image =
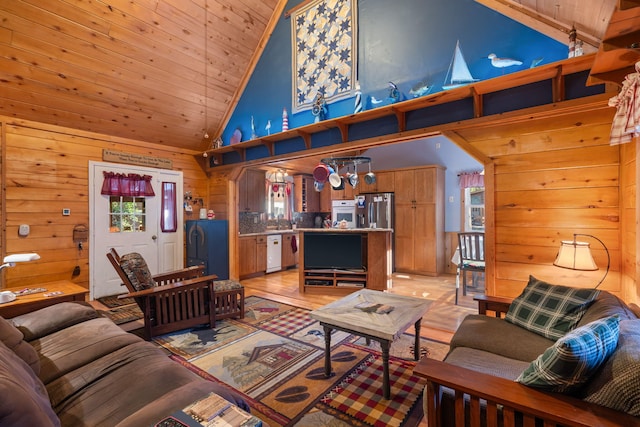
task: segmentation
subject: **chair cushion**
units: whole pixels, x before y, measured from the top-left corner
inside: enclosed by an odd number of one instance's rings
[[[616,315],[595,321],[570,332],[560,339],[529,365],[516,380],[522,384],[550,391],[561,392],[568,392],[587,382],[591,377],[615,350],[618,343],[620,318]]]
[[[133,253],[124,254],[120,259],[120,264],[123,270],[129,279],[134,288],[139,291],[151,288],[155,286],[155,282],[143,257],[138,253],[133,252]]]
[[[586,401],[628,413],[637,417],[640,415],[640,319],[634,320],[621,320],[620,325],[620,332],[618,346],[616,350],[597,373],[584,387],[582,398]]]
[[[231,290],[242,289],[243,287],[239,282],[232,280],[217,280],[219,281],[214,281],[214,291],[217,292],[229,291]]]
[[[505,320],[553,340],[557,340],[575,328],[589,306],[598,295],[599,291],[595,289],[576,288],[550,284],[530,276],[528,284],[520,295],[512,302],[506,315]]]

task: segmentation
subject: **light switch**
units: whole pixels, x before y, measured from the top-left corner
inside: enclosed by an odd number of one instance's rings
[[[19,227],[19,228],[18,232],[20,236],[28,236],[30,232],[30,226],[27,224],[21,224]]]

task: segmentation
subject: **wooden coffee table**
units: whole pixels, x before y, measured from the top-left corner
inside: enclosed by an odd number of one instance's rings
[[[390,344],[412,325],[415,325],[415,360],[419,360],[420,334],[420,327],[422,318],[432,302],[424,299],[387,293],[386,292],[363,289],[311,312],[310,317],[319,321],[324,330],[325,344],[325,376],[332,376],[331,361],[331,331],[335,329],[374,340],[379,342],[382,350],[383,372],[383,390],[385,399],[390,399],[389,358]],[[369,303],[393,306],[393,310],[385,314],[364,311],[356,306],[363,303]]]
[[[88,293],[87,289],[72,282],[67,280],[62,280],[34,285],[1,289],[4,291],[10,291],[17,294],[16,300],[6,303],[0,305],[0,316],[6,318],[10,318],[52,305],[62,302],[73,301],[85,301]],[[30,289],[43,288],[47,290],[39,292],[23,295],[18,294],[25,288]],[[57,293],[52,296],[51,293]]]

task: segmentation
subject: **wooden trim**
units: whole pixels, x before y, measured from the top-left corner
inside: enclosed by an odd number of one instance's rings
[[[0,220],[2,221],[0,237],[0,257],[4,258],[6,255],[6,223],[7,225],[6,216],[6,169],[6,127],[4,122],[0,120],[0,177],[2,184],[0,187]],[[4,274],[0,279],[0,289],[5,287],[4,284]]]
[[[279,0],[260,40],[246,69],[246,71],[231,100],[220,123],[218,134],[214,136],[214,139],[221,136],[222,132],[228,124],[231,117],[236,108],[245,89],[270,38],[276,27],[282,13],[288,0]],[[204,151],[208,147],[203,147]]]
[[[293,7],[284,13],[284,15],[285,19],[289,19],[291,15],[297,11],[305,7],[311,3],[318,0],[305,0]]]
[[[506,0],[475,0],[476,2],[485,6],[543,34],[563,44],[568,44],[568,35],[571,29],[568,25],[563,24],[551,18],[514,1]],[[580,30],[580,40],[583,40],[591,48],[590,52],[594,52],[599,46],[601,41],[597,37],[592,34],[588,34]]]

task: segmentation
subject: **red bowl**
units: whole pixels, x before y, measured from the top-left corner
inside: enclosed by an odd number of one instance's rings
[[[327,181],[330,171],[329,173],[329,169],[326,164],[319,163],[315,168],[313,172],[313,174],[314,180],[323,183]]]

